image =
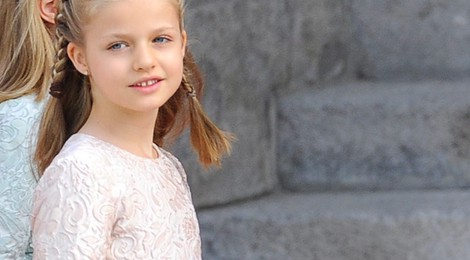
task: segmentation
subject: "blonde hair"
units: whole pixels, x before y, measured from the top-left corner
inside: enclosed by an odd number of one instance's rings
[[[50,82],[54,53],[53,45],[50,33],[40,16],[38,0],[1,0],[0,5],[0,39],[0,102],[16,98],[33,93],[37,95],[37,100],[44,98]]]
[[[69,42],[75,42],[82,45],[82,28],[98,8],[98,3],[107,0],[66,0],[58,4],[58,14],[56,18],[57,29],[56,33],[57,53],[53,76],[53,83],[51,87],[51,94],[56,97],[48,102],[40,125],[37,149],[35,155],[35,159],[40,176],[57,155],[67,139],[81,128],[91,112],[92,100],[88,77],[77,71],[67,55],[67,47]],[[219,129],[207,116],[198,100],[202,96],[203,82],[201,73],[190,52],[188,50],[183,60],[183,79],[177,91],[159,110],[154,132],[154,142],[162,147],[165,140],[176,138],[182,132],[189,122],[190,128],[190,137],[193,148],[197,151],[201,165],[208,166],[214,164],[219,166],[222,155],[230,152],[232,135]],[[179,13],[181,29],[183,29],[183,16],[184,4],[183,0],[175,0],[175,5]]]

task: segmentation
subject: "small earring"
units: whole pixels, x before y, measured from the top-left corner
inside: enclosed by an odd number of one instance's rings
[[[83,75],[87,76],[88,75],[88,71],[86,69],[83,73]]]

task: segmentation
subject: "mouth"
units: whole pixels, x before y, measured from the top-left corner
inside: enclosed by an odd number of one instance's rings
[[[156,84],[162,80],[159,79],[149,79],[151,80],[147,80],[143,81],[130,85],[130,87],[147,87],[152,86]]]

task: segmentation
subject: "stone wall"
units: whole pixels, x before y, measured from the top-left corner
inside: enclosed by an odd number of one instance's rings
[[[352,6],[351,19],[355,38],[359,43],[363,58],[357,70],[360,76],[369,79],[387,80],[408,79],[419,79],[438,78],[451,79],[457,77],[468,77],[470,72],[470,53],[468,49],[470,45],[470,3],[465,0],[400,0],[396,1],[390,0],[354,0],[350,2]]]
[[[360,82],[336,84],[320,90],[312,91],[308,90],[300,91],[280,99],[278,126],[278,149],[283,154],[278,161],[278,174],[284,188],[294,191],[384,190],[399,189],[461,188],[470,187],[470,146],[469,138],[470,124],[470,88],[468,81],[450,82],[434,80],[435,81],[396,83],[368,83]]]
[[[352,82],[365,79],[376,81],[418,80],[426,78],[443,79],[467,76],[470,71],[470,12],[470,2],[463,0],[416,0],[410,1],[374,0],[261,0],[255,1],[233,0],[221,1],[207,0],[203,1],[193,0],[188,2],[186,25],[190,36],[190,44],[206,76],[206,94],[204,100],[207,111],[222,128],[235,133],[238,139],[234,145],[232,156],[225,160],[222,169],[201,169],[197,164],[194,155],[187,151],[188,142],[184,140],[178,143],[175,150],[189,171],[196,206],[212,206],[245,199],[271,192],[278,187],[279,173],[282,186],[292,188],[294,182],[303,183],[296,190],[304,190],[306,184],[316,177],[301,168],[313,166],[310,156],[316,155],[315,149],[321,149],[319,143],[312,145],[310,129],[323,117],[330,122],[345,108],[336,107],[337,111],[328,111],[302,124],[309,115],[287,112],[293,107],[303,106],[313,102],[318,109],[329,110],[322,105],[348,94],[352,88],[357,89],[356,96],[372,96],[369,105],[373,106],[373,99],[380,103],[380,95],[368,90],[363,90],[356,84],[330,91],[332,96],[325,96],[329,101],[307,96],[316,95],[308,90],[332,88],[339,82]],[[402,164],[400,158],[417,150],[395,147],[370,160],[363,156],[366,163],[361,166],[363,170],[373,170],[381,167],[396,168],[404,174],[422,166]],[[314,159],[325,164],[314,166],[331,171],[336,158],[343,160],[345,165],[334,165],[345,170],[353,164],[361,164],[360,158],[349,161],[332,151],[330,147]],[[295,160],[287,162],[285,156],[296,143],[303,143],[303,149],[310,149],[305,158],[294,153]],[[382,117],[394,118],[404,124],[414,118],[400,118],[400,111],[385,111],[374,115],[376,120],[379,125]],[[362,144],[358,151],[367,150],[372,153],[382,145],[372,140]],[[372,107],[365,104],[356,108],[358,118],[363,118]],[[381,155],[399,158],[385,165],[379,162]],[[449,169],[444,159],[438,158],[435,165]],[[423,108],[415,116],[424,117],[431,112]],[[465,114],[465,101],[459,111],[457,118]],[[397,93],[389,102],[401,101],[402,97]],[[406,133],[394,133],[399,138],[406,140]],[[410,102],[419,102],[421,94],[417,94]],[[304,127],[289,125],[296,120]],[[393,86],[382,85],[382,93]],[[296,99],[307,93],[302,103]],[[349,127],[346,119],[340,129]],[[360,126],[349,125],[358,131],[362,131]],[[454,181],[445,179],[445,186]],[[437,179],[430,186],[436,185],[441,180]],[[427,186],[416,182],[415,187]],[[387,127],[388,122],[383,122],[381,127]],[[332,185],[328,189],[343,187]],[[337,140],[338,149],[343,144]]]
[[[189,151],[187,137],[182,138],[174,147],[174,151],[186,168],[200,220],[205,259],[335,259],[462,259],[469,255],[463,241],[469,241],[468,228],[470,215],[463,204],[470,195],[467,189],[470,185],[470,51],[470,1],[461,0],[188,0],[186,25],[190,36],[190,46],[205,73],[207,83],[204,101],[206,109],[219,125],[237,136],[232,155],[224,160],[223,168],[205,170],[198,166],[194,154]],[[431,189],[443,192],[427,193]]]
[[[234,143],[232,155],[223,162],[223,168],[206,171],[198,166],[194,156],[186,153],[188,140],[179,143],[177,148],[190,175],[190,180],[196,205],[201,206],[210,206],[248,198],[269,192],[274,188],[277,182],[275,156],[275,121],[276,109],[274,87],[286,84],[287,74],[288,46],[284,36],[289,29],[288,24],[279,21],[287,20],[287,15],[282,11],[285,7],[284,1],[275,0],[259,1],[192,1],[188,3],[187,25],[190,36],[191,47],[201,64],[206,77],[205,108],[220,127],[235,134],[238,140]]]

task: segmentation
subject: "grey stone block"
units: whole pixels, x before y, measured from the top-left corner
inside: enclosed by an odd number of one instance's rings
[[[385,260],[389,259],[426,260],[458,260],[467,259],[470,255],[470,211],[468,205],[470,198],[470,191],[434,191],[432,192],[401,192],[297,194],[277,194],[259,200],[218,209],[204,210],[198,212],[203,242],[203,255],[206,260],[216,259],[221,260],[237,259],[250,260],[268,259],[273,260],[303,260],[307,259],[318,260]]]
[[[196,39],[192,44],[210,52],[207,66],[209,70],[214,70],[214,77],[225,75],[237,78],[244,71],[244,79],[254,74],[264,86],[295,89],[304,86],[310,86],[333,79],[357,77],[371,79],[409,79],[466,77],[470,75],[470,54],[467,50],[470,43],[470,3],[466,0],[421,0],[409,1],[373,0],[296,0],[250,1],[236,0],[218,1],[212,0],[196,1],[189,1],[187,27]]]
[[[286,34],[290,31],[289,24],[285,21],[289,18],[284,11],[286,3],[282,0],[264,0],[256,1],[228,0],[223,2],[217,1],[206,3],[190,2],[190,8],[188,8],[186,25],[190,38],[190,46],[198,58],[206,75],[207,83],[212,92],[220,94],[232,105],[241,105],[249,111],[254,102],[260,103],[259,97],[266,98],[274,86],[281,86],[285,84],[288,76],[286,70],[289,51],[289,41],[285,40]]]
[[[214,64],[207,64],[209,70],[221,71],[217,75],[226,74],[223,80],[235,77],[235,83],[242,76],[243,82],[254,76],[253,84],[249,85],[258,88],[287,88],[294,89],[304,86],[312,86],[317,83],[353,75],[356,71],[355,67],[359,57],[358,46],[353,38],[353,32],[351,24],[351,6],[350,1],[340,0],[321,0],[313,1],[297,0],[287,1],[283,0],[261,1],[228,0],[223,2],[210,0],[204,1],[189,1],[187,26],[196,39],[193,43],[195,47],[205,50],[204,57]],[[216,55],[210,54],[220,52]]]
[[[289,84],[281,88],[297,89],[307,86],[312,87],[319,83],[331,80],[354,76],[356,65],[360,56],[359,48],[353,35],[351,16],[351,5],[350,1],[340,0],[325,0],[307,1],[296,0],[292,1],[287,1],[287,7],[285,11],[288,17],[289,30],[284,36],[285,40],[289,43],[289,55],[287,60],[289,75]]]
[[[449,82],[435,81],[413,83],[346,83],[334,86],[328,86],[321,90],[304,90],[281,96],[279,100],[278,138],[278,166],[280,183],[287,189],[300,191],[358,189],[396,189],[470,187],[470,81]]]
[[[360,52],[364,54],[364,59],[358,69],[360,76],[365,78],[382,79],[409,79],[438,78],[450,78],[466,76],[470,76],[470,53],[468,49],[470,45],[470,2],[466,0],[422,0],[406,1],[384,0],[353,0],[352,5],[352,23],[355,37],[362,47]]]
[[[201,2],[191,1],[188,9],[187,24],[190,37],[190,44],[205,74],[206,82],[206,94],[203,101],[208,113],[217,123],[223,129],[234,133],[238,139],[234,144],[232,155],[224,160],[222,169],[210,169],[206,171],[197,165],[194,155],[188,153],[188,140],[181,140],[175,150],[187,170],[195,204],[199,207],[212,206],[260,195],[271,191],[277,183],[275,165],[275,105],[272,87],[285,81],[286,75],[284,71],[287,45],[282,32],[287,30],[285,25],[278,23],[278,18],[282,20],[285,15],[281,12],[283,1],[278,0],[250,1]]]

